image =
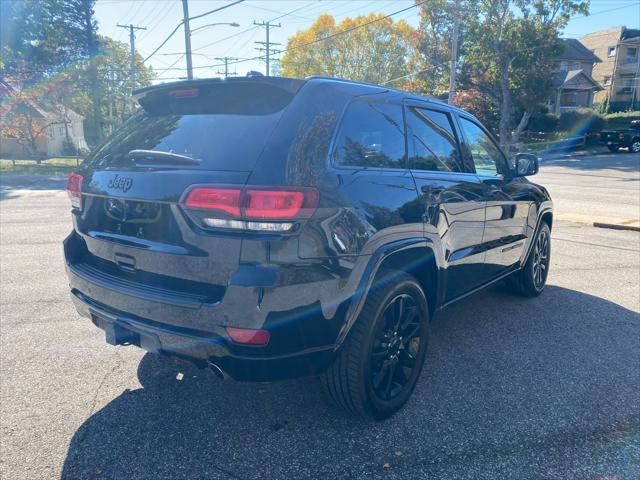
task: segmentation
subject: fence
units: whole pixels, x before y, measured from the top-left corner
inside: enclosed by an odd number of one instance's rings
[[[573,136],[572,137],[558,138],[558,133],[536,132],[523,132],[518,143],[518,150],[524,152],[547,153],[559,153],[568,151],[586,145],[587,135]]]

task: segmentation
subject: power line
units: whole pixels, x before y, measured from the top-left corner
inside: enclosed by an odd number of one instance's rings
[[[174,29],[156,49],[148,56],[143,60],[143,63],[150,59],[156,53],[161,49],[176,32],[184,23],[183,19]],[[227,8],[242,2],[246,0],[237,0],[232,3],[193,17],[189,17],[188,19],[191,20],[204,17],[205,16]]]

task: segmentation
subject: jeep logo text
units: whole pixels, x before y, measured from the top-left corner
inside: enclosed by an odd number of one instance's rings
[[[133,179],[129,177],[121,177],[116,174],[108,183],[108,188],[113,189],[119,189],[123,191],[123,192],[127,192],[131,187],[133,182]]]

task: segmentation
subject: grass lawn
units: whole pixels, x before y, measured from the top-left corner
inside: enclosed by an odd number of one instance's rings
[[[58,175],[65,175],[77,168],[77,162],[76,158],[51,158],[43,160],[41,164],[37,164],[35,160],[15,160],[14,166],[14,160],[4,159],[0,159],[0,174],[35,174]]]

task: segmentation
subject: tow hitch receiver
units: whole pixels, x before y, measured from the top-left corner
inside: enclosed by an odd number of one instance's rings
[[[106,323],[104,327],[105,332],[106,342],[114,346],[121,345],[140,345],[140,335],[124,328],[115,323]]]

